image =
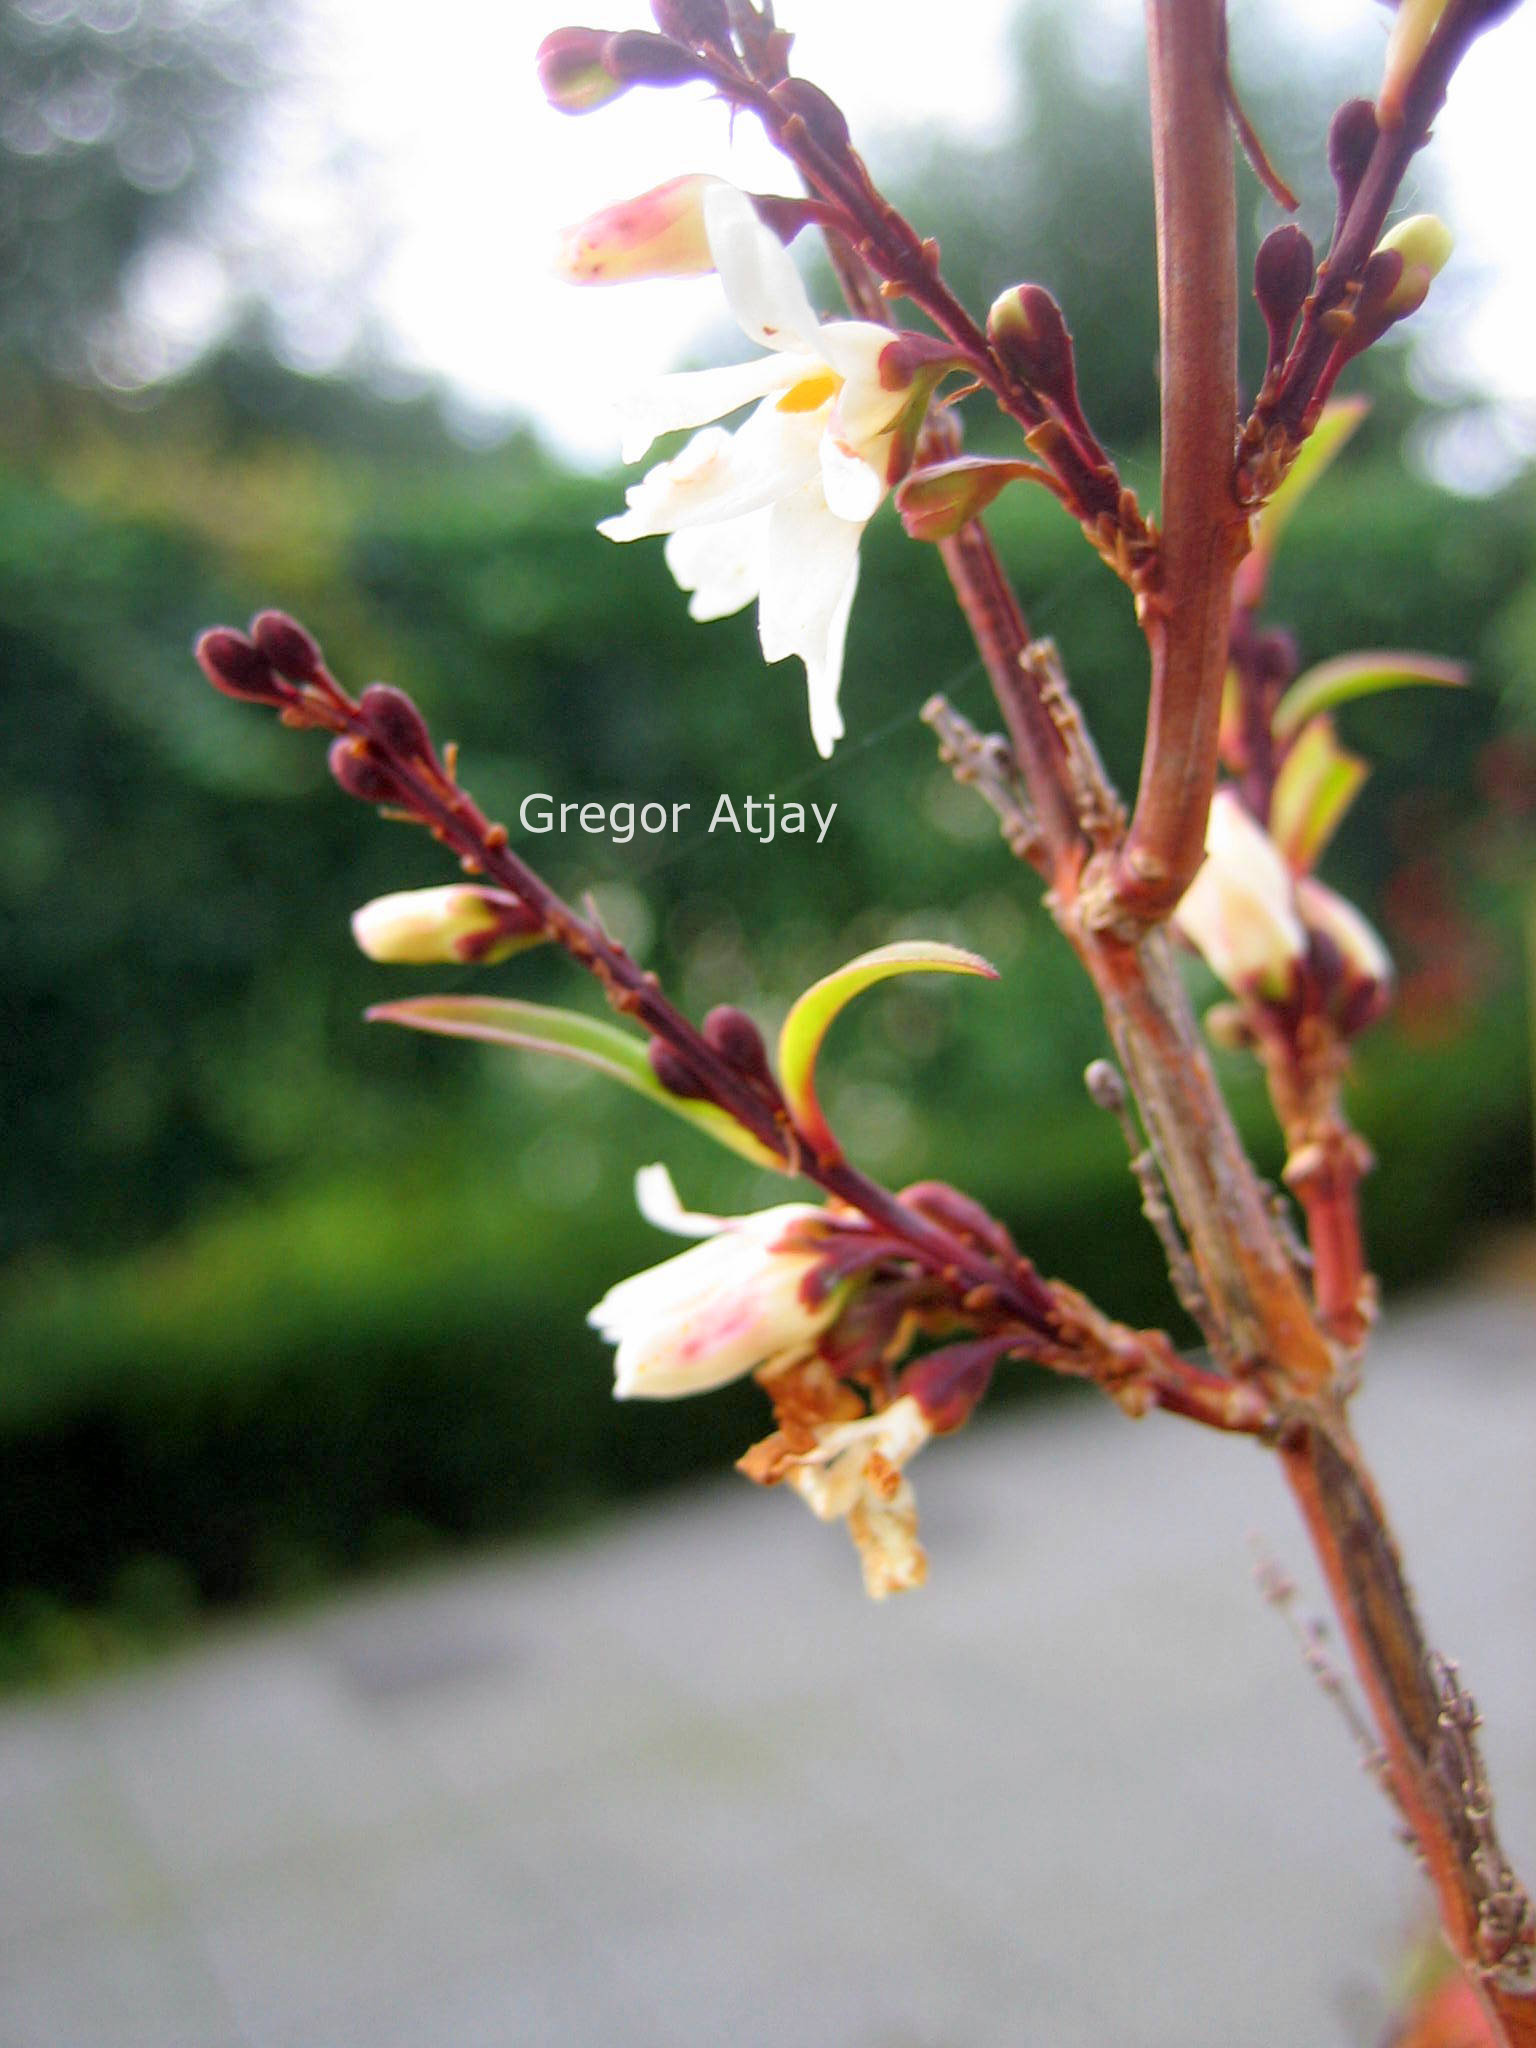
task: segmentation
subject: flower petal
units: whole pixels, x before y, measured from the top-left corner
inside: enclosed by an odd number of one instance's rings
[[[677,1235],[703,1238],[713,1236],[731,1227],[733,1219],[706,1213],[685,1211],[667,1167],[659,1162],[638,1169],[635,1178],[635,1199],[642,1217],[657,1227]]]
[[[819,752],[826,758],[843,730],[838,704],[844,644],[858,571],[858,545],[863,527],[830,512],[819,478],[775,503],[769,527],[768,550],[759,609],[759,632],[765,659],[772,662],[794,655],[805,661],[813,734]]]
[[[721,185],[704,195],[704,220],[710,247],[732,314],[744,332],[762,345],[778,351],[797,346],[819,352],[820,324],[788,251],[758,217],[748,197],[733,186]]]
[[[815,747],[822,758],[830,758],[845,729],[839,702],[846,638],[858,577],[858,560],[855,556],[843,591],[828,622],[825,641],[819,659],[806,655],[809,718]]]
[[[658,436],[676,430],[704,426],[789,385],[818,368],[817,357],[768,354],[743,363],[666,376],[621,401],[619,411],[622,440],[622,458],[627,464],[641,459]]]
[[[688,609],[690,617],[701,622],[727,617],[753,600],[760,591],[770,515],[766,507],[743,518],[680,530],[667,538],[664,552],[667,566],[679,588],[692,593]]]
[[[657,464],[626,491],[626,512],[599,523],[598,530],[611,540],[624,541],[673,532],[681,527],[732,520],[775,503],[815,476],[819,465],[819,426],[814,419],[779,413],[771,401],[760,407],[734,435],[714,426],[703,429],[674,457]]]
[[[1306,937],[1296,913],[1292,878],[1282,853],[1231,786],[1223,786],[1213,798],[1206,838],[1207,857],[1174,911],[1174,921],[1220,979],[1236,992],[1252,990],[1273,1001],[1285,998],[1294,964],[1306,954]]]
[[[820,451],[822,486],[827,507],[837,518],[857,523],[861,528],[872,517],[885,495],[887,488],[882,467],[877,469],[864,454],[828,430],[822,437]]]

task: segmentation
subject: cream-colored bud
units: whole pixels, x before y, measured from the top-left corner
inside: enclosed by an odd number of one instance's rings
[[[1453,250],[1454,238],[1446,224],[1433,214],[1419,214],[1401,221],[1384,235],[1376,251],[1396,251],[1403,259],[1403,271],[1398,283],[1382,305],[1381,311],[1394,316],[1411,312],[1422,302],[1430,282],[1443,269]]]
[[[1175,923],[1228,988],[1280,1002],[1289,992],[1294,965],[1306,954],[1306,937],[1296,913],[1292,877],[1281,853],[1232,788],[1222,788],[1213,801],[1206,839],[1207,857],[1173,914]]]
[[[495,963],[538,941],[540,931],[536,920],[511,896],[469,884],[452,884],[386,895],[363,906],[351,918],[356,945],[370,958],[385,964]]]
[[[1449,0],[1399,0],[1386,51],[1382,83],[1376,103],[1378,124],[1385,130],[1401,127],[1404,116],[1404,99],[1430,38],[1446,9]]]

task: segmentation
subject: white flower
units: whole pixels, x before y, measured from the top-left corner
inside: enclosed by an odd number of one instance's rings
[[[903,1468],[934,1432],[917,1399],[907,1394],[875,1414],[824,1428],[815,1449],[794,1463],[784,1476],[820,1520],[846,1519],[861,1558],[866,1592],[877,1599],[922,1585],[926,1577],[927,1559],[917,1537],[917,1516],[912,1490]]]
[[[710,249],[736,322],[770,354],[739,365],[667,377],[624,409],[624,460],[638,461],[658,435],[681,428],[702,428],[675,458],[657,465],[626,492],[627,511],[600,524],[600,531],[618,542],[665,534],[667,567],[691,597],[689,612],[698,621],[724,617],[757,598],[759,633],[766,661],[798,656],[806,666],[814,744],[825,757],[844,730],[838,703],[846,631],[857,580],[859,537],[892,483],[901,416],[913,400],[915,376],[889,329],[862,321],[819,322],[787,251],[736,188],[718,184],[703,195],[703,212]],[[709,424],[756,400],[756,411],[733,433]]]
[[[670,1398],[714,1389],[770,1361],[783,1363],[806,1354],[817,1335],[836,1317],[840,1304],[837,1289],[813,1307],[802,1298],[801,1283],[819,1262],[816,1249],[783,1244],[790,1227],[824,1216],[816,1205],[788,1204],[740,1217],[717,1217],[683,1211],[666,1168],[656,1165],[642,1169],[636,1179],[637,1203],[648,1220],[675,1233],[700,1237],[704,1242],[613,1287],[590,1313],[588,1323],[616,1347],[615,1397]]]
[[[1293,878],[1281,852],[1232,788],[1222,787],[1213,798],[1206,837],[1206,859],[1174,911],[1174,921],[1229,989],[1282,1000],[1287,992],[1293,967],[1307,952],[1307,939],[1296,910]]]

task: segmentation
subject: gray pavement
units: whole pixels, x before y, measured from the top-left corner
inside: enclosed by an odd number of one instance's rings
[[[932,1566],[928,1589],[877,1608],[865,1603],[844,1532],[815,1525],[798,1502],[725,1478],[562,1548],[517,1552],[220,1640],[175,1662],[57,1701],[0,1710],[0,2048],[886,2048],[1331,2048],[1375,2040],[1391,1967],[1422,1903],[1412,1871],[1339,1720],[1251,1583],[1252,1535],[1293,1569],[1306,1563],[1293,1511],[1263,1453],[1159,1417],[1135,1426],[1087,1402],[1001,1421],[928,1449],[913,1469]],[[1536,1295],[1508,1285],[1395,1316],[1377,1351],[1359,1422],[1415,1569],[1430,1628],[1481,1700],[1506,1840],[1536,1869]]]

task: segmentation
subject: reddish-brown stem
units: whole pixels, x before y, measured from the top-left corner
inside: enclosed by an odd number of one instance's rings
[[[1357,1191],[1373,1163],[1370,1147],[1350,1128],[1342,1106],[1341,1087],[1348,1063],[1348,1044],[1323,1017],[1305,1016],[1295,1023],[1259,1025],[1256,1035],[1277,1119],[1286,1138],[1288,1157],[1283,1177],[1301,1205],[1313,1260],[1313,1293],[1317,1314],[1324,1328],[1341,1344],[1356,1350],[1368,1333],[1374,1306],[1374,1286],[1366,1264]]]
[[[1334,1363],[1276,1227],[1265,1196],[1211,1070],[1165,934],[1152,932],[1133,945],[1087,928],[1064,907],[1062,923],[1095,983],[1111,1035],[1187,1238],[1201,1283],[1233,1350],[1277,1397],[1320,1392],[1332,1379]]]
[[[1368,1278],[1360,1220],[1358,1192],[1370,1155],[1348,1131],[1337,1131],[1303,1170],[1285,1176],[1301,1206],[1313,1262],[1313,1290],[1318,1315],[1324,1326],[1345,1346],[1355,1350],[1364,1340],[1372,1320]]]
[[[1318,1410],[1299,1416],[1282,1441],[1281,1462],[1327,1581],[1384,1751],[1387,1775],[1434,1888],[1447,1937],[1488,2005],[1490,2019],[1512,2048],[1536,2045],[1536,1982],[1532,1973],[1536,1929],[1528,1902],[1498,1847],[1474,1742],[1470,1701],[1437,1681],[1438,1664],[1425,1640],[1382,1505],[1341,1417]]]
[[[1225,88],[1224,0],[1146,0],[1159,272],[1162,397],[1161,578],[1144,607],[1152,670],[1147,734],[1134,819],[1096,914],[1108,922],[1148,923],[1170,912],[1199,865],[1217,765],[1217,737],[1233,574],[1246,542],[1246,520],[1233,492],[1232,459],[1236,420],[1236,269],[1234,159]]]

